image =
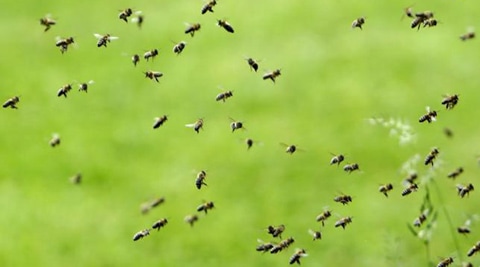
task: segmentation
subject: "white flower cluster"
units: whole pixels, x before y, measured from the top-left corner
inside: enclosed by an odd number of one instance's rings
[[[386,128],[390,128],[390,136],[395,136],[399,138],[400,145],[404,145],[415,141],[415,134],[410,124],[407,122],[400,119],[395,119],[391,118],[387,120],[383,118],[371,118],[368,120],[371,125],[380,125]]]

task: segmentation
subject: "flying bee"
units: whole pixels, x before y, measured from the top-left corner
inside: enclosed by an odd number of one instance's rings
[[[472,30],[470,30],[470,31],[464,34],[459,37],[462,41],[470,40],[475,38],[475,32]]]
[[[194,223],[198,221],[198,216],[196,215],[187,215],[184,219],[185,222],[189,224],[190,224],[191,227],[193,227]]]
[[[352,198],[351,196],[342,194],[343,195],[336,196],[334,199],[335,202],[338,202],[344,204],[342,205],[346,205],[350,202],[352,202]]]
[[[277,237],[281,238],[281,234],[285,231],[285,225],[281,224],[282,225],[275,226],[269,225],[267,228],[267,233],[272,235],[273,237]]]
[[[446,127],[443,129],[444,134],[449,138],[452,138],[454,134],[452,130],[450,128]]]
[[[232,133],[236,130],[241,129],[245,129],[243,122],[234,120],[235,119],[230,118],[230,119],[232,122],[230,124],[231,130],[232,128]]]
[[[95,82],[92,80],[88,81],[90,82],[84,83],[79,83],[79,87],[78,91],[83,91],[87,93],[88,87],[89,84],[93,84]]]
[[[432,27],[437,26],[438,22],[439,24],[438,20],[434,19],[435,18],[432,18],[428,19],[424,21],[423,22],[423,27]]]
[[[409,195],[409,194],[418,190],[418,185],[415,183],[410,183],[410,185],[402,191],[402,196],[404,196]]]
[[[153,125],[153,129],[156,129],[163,125],[168,119],[167,116],[168,115],[164,115],[160,117],[157,117],[153,120],[155,121]]]
[[[359,170],[359,165],[356,163],[352,164],[346,164],[343,168],[343,170],[349,173],[351,173],[356,170]]]
[[[253,146],[254,142],[254,140],[249,138],[245,139],[245,142],[247,146],[247,150],[248,150]]]
[[[352,22],[351,26],[352,28],[356,28],[357,27],[361,29],[362,31],[362,26],[365,22],[365,17],[361,17],[356,19]]]
[[[337,164],[337,166],[342,162],[343,162],[345,158],[344,155],[340,154],[339,155],[335,155],[331,153],[333,156],[330,162],[330,165]]]
[[[153,60],[155,56],[159,55],[158,54],[158,50],[157,49],[153,49],[144,53],[144,59],[148,62],[149,59],[151,58]]]
[[[415,17],[413,13],[413,5],[405,8],[404,9],[404,15],[403,13],[402,18],[403,20],[404,16],[411,17],[409,18],[413,18]]]
[[[420,227],[426,220],[429,213],[429,211],[428,209],[424,211],[413,221],[413,226],[418,227]]]
[[[158,78],[162,77],[163,75],[163,73],[154,71],[147,71],[145,72],[144,73],[146,78],[148,78],[152,80],[154,79],[157,82],[159,82]]]
[[[271,254],[275,254],[287,248],[293,243],[294,243],[294,240],[291,236],[290,238],[283,240],[278,244],[273,246],[270,251]]]
[[[232,26],[225,20],[217,20],[217,26],[224,28],[226,31],[230,33],[234,33],[234,30]]]
[[[250,69],[253,69],[256,73],[257,71],[259,66],[257,62],[253,59],[252,58],[248,58],[246,59],[248,64],[250,67]]]
[[[107,47],[107,43],[111,42],[112,40],[116,40],[120,37],[111,36],[110,34],[101,35],[96,33],[94,33],[94,36],[98,39],[97,46],[97,47],[101,47],[102,46]]]
[[[298,263],[300,266],[300,258],[303,257],[308,256],[308,254],[306,254],[306,250],[304,249],[297,249],[294,254],[290,257],[289,261],[289,265],[290,264]]]
[[[432,19],[434,15],[433,12],[429,11],[423,11],[425,12],[417,13],[416,12],[415,17],[411,24],[411,28],[417,28],[417,30],[419,30],[422,23],[424,24],[424,28],[425,26],[425,22],[430,19]]]
[[[150,233],[149,229],[144,229],[144,230],[137,232],[133,237],[133,241],[136,241],[145,237],[149,235]]]
[[[174,45],[173,50],[173,52],[177,54],[178,55],[180,55],[182,51],[183,51],[186,46],[186,42],[185,41],[181,41],[180,43]]]
[[[467,256],[470,257],[474,255],[474,254],[480,251],[480,241],[479,241],[468,251]]]
[[[201,10],[201,14],[205,14],[207,12],[212,12],[212,13],[214,12],[213,7],[217,4],[216,1],[217,0],[212,0],[210,1],[203,6]]]
[[[145,203],[141,204],[141,213],[144,214],[148,213],[150,210],[151,209],[156,207],[164,203],[165,202],[165,198],[164,197],[160,197],[155,199],[150,202]]]
[[[49,17],[51,16],[48,15],[40,19],[40,24],[43,26],[45,26],[45,28],[44,32],[48,31],[51,27],[52,26],[56,24],[56,21]]]
[[[74,184],[80,184],[82,180],[82,174],[80,173],[78,173],[76,174],[70,178],[70,182]]]
[[[340,225],[344,230],[346,226],[346,225],[350,223],[352,223],[352,217],[346,216],[348,217],[341,218],[340,220],[336,221],[335,226],[335,227],[339,227]]]
[[[196,23],[192,24],[187,24],[187,28],[185,30],[185,34],[189,34],[193,37],[195,33],[195,32],[200,30],[201,26],[199,23]]]
[[[273,81],[275,84],[275,80],[279,75],[280,77],[281,73],[280,69],[277,69],[277,70],[270,72],[265,73],[263,76],[263,80],[265,80],[269,79]]]
[[[462,267],[474,267],[472,263],[468,262],[463,262],[462,265]]]
[[[311,236],[313,237],[313,241],[321,239],[322,236],[320,231],[314,231],[310,229],[308,230],[310,231],[308,231]]]
[[[431,164],[432,166],[434,165],[434,161],[438,154],[439,154],[439,150],[437,148],[433,148],[431,152],[429,153],[425,159],[424,164],[427,165]]]
[[[136,23],[139,28],[141,28],[143,24],[145,18],[143,17],[145,16],[143,16],[141,11],[137,11],[133,13],[136,15],[136,16],[131,19],[132,24],[133,23]]]
[[[67,95],[67,94],[72,88],[71,84],[66,84],[57,91],[57,96],[59,97],[63,95],[66,99]]]
[[[285,151],[287,153],[292,154],[298,150],[297,146],[295,145],[288,145],[284,143],[280,143],[280,145],[285,147],[286,148]]]
[[[464,168],[460,167],[458,168],[454,171],[448,174],[447,177],[452,179],[456,179],[459,175],[463,173],[463,169]]]
[[[218,101],[222,100],[224,102],[229,98],[233,96],[233,92],[231,91],[226,91],[221,93],[216,96],[216,101]]]
[[[469,195],[470,192],[474,190],[474,187],[471,183],[466,186],[459,184],[456,186],[458,195],[463,198],[465,195]]]
[[[158,231],[168,223],[168,220],[165,218],[163,218],[153,223],[152,228],[153,229],[157,229],[157,231]]]
[[[62,54],[67,51],[69,45],[73,44],[74,43],[74,39],[73,37],[63,38],[64,39],[57,37],[57,42],[54,44],[58,47],[60,47],[60,50]]]
[[[453,109],[456,104],[458,103],[459,99],[458,95],[456,94],[452,95],[446,95],[440,104],[445,105],[446,109]]]
[[[393,189],[393,185],[390,183],[382,185],[379,188],[379,192],[383,193],[387,198],[388,196],[388,192],[392,190]]]
[[[201,189],[202,185],[208,186],[207,185],[205,182],[206,176],[207,175],[205,171],[203,170],[199,172],[196,177],[195,184],[197,188],[197,189]],[[213,206],[213,203],[212,204]]]
[[[271,242],[268,242],[266,243],[260,240],[256,240],[261,243],[261,244],[256,247],[256,251],[262,252],[264,253],[271,250],[274,246]]]
[[[418,176],[416,172],[412,172],[414,173],[411,173],[405,178],[404,182],[405,182],[409,184],[413,184],[418,177]]]
[[[15,96],[11,98],[6,101],[2,106],[3,108],[7,108],[9,107],[13,109],[17,109],[18,107],[16,106],[20,100],[19,96]]]
[[[325,222],[330,216],[331,218],[331,211],[327,210],[324,211],[316,217],[316,221],[322,223],[322,225],[323,227]]]
[[[138,54],[134,54],[131,59],[133,64],[134,64],[135,67],[140,60],[140,56]]]
[[[119,13],[118,17],[123,20],[128,23],[128,17],[130,17],[133,13],[132,9],[130,8],[128,8],[124,10]]]
[[[60,136],[57,134],[53,134],[52,138],[49,142],[50,146],[52,147],[56,147],[56,146],[60,145],[61,139],[60,141]]]
[[[204,123],[203,119],[199,118],[201,119],[198,119],[195,123],[184,125],[187,127],[193,128],[195,131],[195,132],[199,133],[200,129],[203,129],[203,125]]]
[[[214,208],[214,203],[212,201],[206,202],[197,207],[197,211],[199,212],[204,211],[206,215],[208,211],[209,210]]]
[[[437,267],[446,267],[453,263],[454,261],[452,257],[447,257],[449,258],[446,258],[440,261],[437,265]]]
[[[469,219],[467,220],[466,220],[463,226],[459,227],[457,227],[457,232],[461,234],[470,234],[471,232],[470,228],[471,220]]]
[[[437,114],[438,113],[434,110],[430,111],[430,110],[427,106],[427,113],[423,115],[419,118],[419,122],[421,123],[427,121],[429,123],[436,120]]]

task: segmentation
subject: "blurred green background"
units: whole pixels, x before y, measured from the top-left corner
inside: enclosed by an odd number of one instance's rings
[[[433,10],[440,23],[436,28],[410,29],[411,18],[401,18],[404,8],[414,3],[403,1],[237,1],[219,0],[214,13],[200,14],[203,0],[155,1],[5,1],[0,12],[1,101],[20,94],[19,110],[3,109],[0,113],[0,191],[1,215],[0,266],[285,266],[296,248],[305,248],[310,256],[302,259],[302,266],[424,266],[451,255],[457,264],[466,258],[467,251],[478,239],[479,222],[472,221],[472,235],[460,236],[454,229],[478,211],[479,195],[475,192],[461,200],[456,194],[455,183],[477,183],[478,125],[476,115],[480,94],[478,76],[479,50],[478,39],[463,42],[458,38],[470,27],[478,27],[479,4],[474,1],[439,0],[417,2],[413,11]],[[418,215],[428,185],[438,216],[426,257],[423,243],[406,228]],[[294,245],[276,255],[256,253],[257,239],[276,241],[266,234],[266,226],[286,224],[285,237],[295,237]],[[413,168],[423,178],[419,191],[403,198],[404,163],[418,153],[420,160]],[[396,120],[412,127],[409,143],[400,146],[398,136],[389,136],[391,128],[369,123],[370,117]],[[141,29],[117,18],[119,11],[128,7],[142,11],[146,19]],[[135,243],[132,236],[164,216],[170,221],[166,227]],[[347,163],[359,163],[361,171],[348,174],[339,166],[330,166],[331,153],[344,153]],[[135,68],[129,58],[157,47],[160,53],[153,61],[142,61]],[[441,106],[442,94],[460,94],[459,106],[447,111]],[[434,145],[441,151],[434,172],[422,162]],[[63,55],[55,45],[55,37],[75,37],[75,44]],[[437,123],[418,124],[427,106],[440,111]],[[142,216],[140,204],[163,195],[165,203]],[[105,48],[97,48],[93,33],[119,36]],[[194,184],[197,171],[207,170],[207,187],[197,190]],[[328,206],[334,213],[323,228],[314,218]],[[58,23],[45,33],[38,20],[49,13]],[[262,80],[262,73],[279,68],[283,71],[276,83]],[[346,207],[332,201],[340,192],[352,195],[354,201]],[[186,23],[201,23],[202,28],[193,38],[183,33]],[[206,215],[195,211],[204,200],[213,201],[217,207]],[[198,134],[183,125],[204,117],[204,130]],[[344,230],[334,227],[335,221],[344,216],[353,216],[353,222]],[[55,96],[58,89],[69,82],[75,86],[66,99]],[[147,69],[165,73],[158,83],[143,77]],[[153,118],[166,114],[170,119],[158,130],[152,130]],[[388,199],[378,192],[378,185],[391,182],[394,188]],[[225,17],[236,31],[232,35],[214,24]],[[214,101],[216,94],[232,89],[234,96],[223,103]],[[455,181],[447,180],[446,175],[461,165],[466,171]],[[230,131],[230,117],[244,122],[246,130]],[[188,43],[181,56],[172,53],[173,44],[183,40]],[[352,20],[365,15],[364,30],[350,28]],[[246,58],[251,56],[259,61],[259,73],[250,71]],[[200,218],[193,228],[182,220],[188,214],[198,214]],[[301,150],[290,156],[279,143],[295,144]],[[87,93],[77,91],[77,82],[95,81]],[[61,136],[61,145],[52,149],[48,143],[54,132]],[[79,171],[84,176],[81,185],[72,185],[68,179]],[[323,240],[312,241],[307,229],[321,230]],[[249,151],[243,141],[247,137],[257,141]],[[455,132],[451,140],[442,133],[444,126]],[[424,182],[433,175],[434,182]],[[478,266],[480,259],[471,260]]]

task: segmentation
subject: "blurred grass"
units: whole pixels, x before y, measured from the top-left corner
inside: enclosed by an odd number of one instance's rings
[[[424,191],[401,198],[402,164],[413,155],[420,154],[422,161],[433,146],[439,147],[442,162],[434,178],[455,226],[462,225],[468,215],[476,212],[477,193],[460,200],[455,194],[455,183],[443,177],[460,165],[467,171],[457,182],[475,184],[474,176],[478,176],[475,115],[478,83],[475,78],[478,61],[477,41],[460,42],[457,37],[474,24],[479,5],[472,1],[431,1],[415,4],[414,10],[433,10],[441,23],[434,29],[410,30],[408,19],[400,20],[402,9],[410,4],[403,1],[380,3],[312,1],[302,2],[218,2],[214,14],[199,15],[202,1],[137,2],[57,3],[53,1],[21,3],[9,1],[0,12],[3,22],[0,28],[5,38],[0,39],[2,86],[0,98],[22,95],[18,110],[1,110],[0,119],[5,127],[0,127],[0,201],[3,205],[0,226],[5,232],[0,244],[0,266],[127,266],[131,265],[258,266],[286,264],[295,247],[305,248],[310,256],[302,260],[303,265],[417,266],[426,264],[423,245],[405,227],[418,215]],[[472,236],[457,236],[462,255],[458,256],[436,192],[430,188],[440,216],[431,243],[431,260],[454,255],[458,262],[477,240]],[[297,239],[289,250],[278,255],[262,255],[254,251],[258,238],[269,241],[264,229],[268,224],[283,224],[288,227],[284,235]],[[389,129],[368,124],[369,117],[399,118],[411,124],[415,133],[415,143],[400,147],[396,138],[388,136]],[[182,220],[204,200],[213,200],[216,207],[191,229]],[[126,7],[142,10],[146,20],[142,29],[117,19],[118,10]],[[335,213],[322,230],[323,240],[312,242],[306,231],[320,227],[314,219],[328,205]],[[348,175],[340,167],[328,166],[331,153],[345,153],[347,162],[360,164],[361,172]],[[169,225],[138,242],[130,241],[134,233],[149,226],[160,217],[168,217]],[[133,53],[142,54],[153,47],[160,50],[159,57],[134,67],[129,60]],[[159,196],[165,196],[166,203],[142,217],[138,205]],[[442,94],[460,93],[460,103],[453,111],[445,111],[440,105]],[[440,110],[438,122],[426,125],[415,122],[425,111],[425,105]],[[108,33],[121,37],[104,48],[96,48],[93,33]],[[56,36],[75,37],[76,44],[62,55],[54,45]],[[59,22],[44,34],[37,19],[49,12]],[[195,172],[207,169],[207,187],[199,192],[193,185]],[[193,38],[183,34],[184,22],[202,22],[202,28]],[[275,84],[261,79],[261,73],[279,68],[283,71]],[[354,202],[346,207],[331,201],[340,192],[353,195]],[[232,36],[215,25],[216,19],[227,18],[236,31]],[[353,216],[353,222],[344,230],[334,228],[332,224],[341,216]],[[223,90],[234,90],[234,96],[225,103],[214,103],[214,97]],[[230,133],[229,117],[245,122],[247,130]],[[379,185],[388,182],[394,183],[394,190],[388,199],[376,191]],[[368,17],[363,31],[349,29],[351,21],[360,16]],[[57,90],[66,83],[75,83],[67,99],[55,97]],[[158,130],[151,130],[153,117],[168,114],[170,119]],[[158,83],[144,78],[143,72],[149,69],[165,73]],[[205,118],[205,128],[198,134],[183,125]],[[95,80],[87,94],[76,91],[76,82]],[[185,51],[179,57],[171,52],[174,42],[187,41]],[[259,59],[260,73],[250,72],[245,57]],[[53,150],[47,143],[53,133],[59,133],[63,143]],[[302,151],[289,156],[279,143],[296,144]],[[83,174],[84,182],[76,188],[67,179],[78,172]],[[259,142],[248,152],[243,141],[247,136]],[[449,141],[441,132],[446,125],[454,131],[455,137]],[[429,168],[419,165],[419,174],[424,176]],[[479,227],[473,223],[474,234]]]

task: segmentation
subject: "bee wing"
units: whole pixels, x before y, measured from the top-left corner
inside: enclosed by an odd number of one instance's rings
[[[281,142],[280,144],[279,142],[280,145],[285,147],[289,147],[289,145]]]
[[[191,128],[195,127],[196,123],[190,123],[192,124],[187,124],[184,126]]]
[[[112,40],[116,40],[120,38],[115,36],[111,36],[107,39]]]
[[[308,232],[310,235],[315,235],[316,232],[311,229],[309,229]]]
[[[104,36],[97,33],[95,33],[93,34],[95,38],[100,39],[102,39]]]

